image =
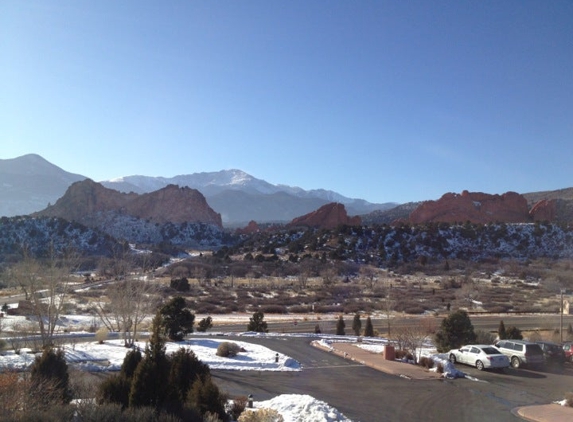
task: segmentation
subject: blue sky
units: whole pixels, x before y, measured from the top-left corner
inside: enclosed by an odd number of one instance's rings
[[[63,169],[100,181],[126,175],[164,176],[236,168],[273,183],[299,186],[305,189],[323,188],[373,202],[402,202],[436,199],[446,192],[476,191],[495,193],[552,190],[573,186],[573,2],[568,0],[440,1],[102,1],[60,0],[0,1],[0,158],[5,159],[35,152]]]

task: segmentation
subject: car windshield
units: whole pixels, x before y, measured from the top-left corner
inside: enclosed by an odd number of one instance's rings
[[[496,349],[492,347],[484,347],[486,348],[482,348],[482,349],[484,353],[489,355],[496,354],[500,354],[500,352]]]

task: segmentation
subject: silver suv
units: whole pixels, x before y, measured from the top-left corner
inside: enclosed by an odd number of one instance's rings
[[[530,341],[518,340],[500,340],[495,345],[499,350],[509,358],[511,366],[514,368],[518,368],[523,365],[532,366],[542,366],[545,362],[543,352],[539,345]]]

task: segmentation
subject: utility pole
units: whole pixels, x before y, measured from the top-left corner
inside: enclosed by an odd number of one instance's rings
[[[562,288],[560,291],[560,342],[562,345],[563,341],[563,317],[564,307],[563,300],[564,302],[563,296],[565,291],[566,290]]]

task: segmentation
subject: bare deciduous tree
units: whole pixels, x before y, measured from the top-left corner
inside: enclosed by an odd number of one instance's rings
[[[392,338],[397,343],[397,347],[401,350],[405,350],[409,352],[419,360],[421,351],[425,343],[431,339],[436,330],[435,320],[430,317],[420,319],[419,324],[412,326],[396,327]]]
[[[31,306],[30,311],[36,320],[41,338],[43,347],[53,345],[54,334],[68,294],[73,271],[77,268],[78,256],[74,251],[66,251],[58,255],[52,246],[49,251],[49,257],[42,262],[33,258],[29,254],[25,254],[23,260],[13,266],[10,270],[11,281],[22,289]]]
[[[372,267],[368,265],[362,265],[360,268],[359,273],[361,278],[367,282],[370,287],[370,289],[373,289],[376,281],[377,279],[377,271]]]
[[[126,347],[132,347],[137,337],[138,329],[145,318],[155,312],[159,303],[158,292],[158,288],[156,284],[145,279],[145,277],[130,276],[125,279],[117,282],[109,286],[106,292],[109,302],[105,303],[99,302],[97,310],[101,320],[108,330],[122,333]]]
[[[330,267],[323,269],[320,273],[320,274],[322,278],[323,285],[328,286],[332,285],[336,281],[337,273],[335,269]]]

